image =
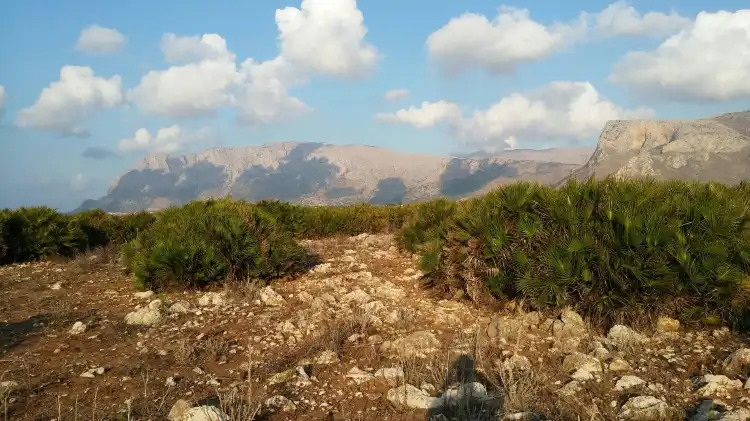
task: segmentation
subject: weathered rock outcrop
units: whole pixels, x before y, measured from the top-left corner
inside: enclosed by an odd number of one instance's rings
[[[717,181],[733,184],[750,178],[750,111],[720,115],[712,118],[689,120],[653,120],[611,121],[606,124],[600,136],[596,150],[587,163],[571,176],[581,179],[593,176],[599,179],[609,176],[620,177],[635,177],[650,176],[659,179],[681,179],[707,181]]]
[[[144,209],[158,209],[196,199],[229,195],[251,201],[273,198],[292,202],[316,205],[350,204],[356,202],[367,202],[375,204],[404,203],[427,200],[442,196],[460,198],[483,193],[500,184],[518,180],[526,180],[553,183],[568,175],[585,162],[581,154],[568,154],[545,151],[526,151],[517,157],[501,153],[497,156],[465,158],[409,154],[368,146],[354,145],[342,146],[318,143],[297,143],[287,142],[248,147],[218,148],[181,156],[154,155],[146,158],[134,169],[119,177],[112,185],[108,194],[100,199],[86,201],[78,210],[98,208],[111,212],[127,212]]]

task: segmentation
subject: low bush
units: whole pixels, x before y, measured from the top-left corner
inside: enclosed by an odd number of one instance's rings
[[[741,320],[750,304],[750,201],[744,187],[732,187],[711,183],[636,181],[590,180],[585,182],[572,181],[558,189],[527,183],[512,184],[458,207],[450,222],[423,239],[420,248],[422,269],[428,274],[428,283],[477,300],[488,295],[496,299],[523,299],[538,309],[572,305],[591,316],[610,321],[622,321],[657,313],[671,313],[687,321],[720,319],[729,323]]]
[[[62,256],[71,257],[87,247],[87,238],[80,226],[71,218],[48,207],[26,207],[13,210],[0,210],[0,224],[2,228],[0,246],[3,252],[0,258],[0,264],[36,260],[52,256]]]
[[[324,206],[316,207],[297,205],[274,200],[264,200],[254,205],[274,216],[281,226],[299,238],[319,238],[340,235],[357,235],[363,233],[374,233],[393,232],[401,228],[408,216],[414,212],[418,205],[392,205],[380,206],[364,204],[359,204],[348,206]]]
[[[413,213],[403,222],[402,227],[396,234],[396,239],[399,246],[404,250],[411,252],[416,252],[426,239],[435,237],[447,229],[447,225],[450,221],[456,210],[457,203],[446,199],[441,199],[424,203],[413,207]]]
[[[176,207],[161,211],[149,229],[139,232],[135,239],[122,247],[122,261],[134,275],[137,288],[200,287],[229,278],[269,280],[293,273],[302,268],[309,260],[305,250],[295,242],[291,234],[278,225],[274,217],[261,208],[225,199],[217,201],[195,201],[181,207]]]

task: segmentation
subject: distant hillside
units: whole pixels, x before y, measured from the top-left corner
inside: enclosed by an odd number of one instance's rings
[[[750,111],[725,114],[711,118],[688,120],[649,120],[611,121],[606,124],[600,136],[596,150],[585,165],[573,173],[572,177],[583,179],[593,175],[600,179],[612,175],[617,177],[650,176],[660,179],[683,179],[707,181],[718,181],[731,184],[750,179]]]
[[[111,212],[128,212],[147,209],[158,209],[195,199],[230,195],[236,198],[254,201],[270,198],[312,205],[349,204],[361,201],[376,204],[408,203],[442,197],[462,198],[482,193],[497,185],[518,180],[531,180],[546,183],[553,183],[567,176],[585,161],[584,155],[545,151],[512,151],[489,157],[462,158],[409,154],[368,146],[341,146],[318,143],[299,143],[289,142],[234,148],[217,148],[180,156],[155,155],[145,158],[137,167],[116,179],[105,197],[84,202],[78,210],[98,208]]]

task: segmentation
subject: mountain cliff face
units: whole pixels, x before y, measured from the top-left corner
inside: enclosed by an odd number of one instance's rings
[[[442,197],[461,198],[483,193],[500,184],[520,180],[531,180],[546,183],[553,183],[567,176],[585,162],[586,153],[565,154],[546,151],[526,151],[521,155],[515,152],[488,157],[461,158],[408,154],[367,146],[341,146],[317,143],[296,143],[288,142],[249,147],[217,148],[181,156],[154,155],[146,158],[135,168],[116,179],[105,197],[84,202],[78,210],[98,208],[111,212],[128,212],[147,209],[158,209],[200,198],[231,196],[235,198],[254,201],[270,198],[312,205],[329,205],[365,202],[376,204],[406,203]]]
[[[659,179],[684,179],[706,181],[717,181],[733,184],[750,178],[750,111],[722,115],[710,118],[690,120],[653,120],[611,121],[606,124],[601,134],[595,151],[586,164],[570,176],[577,178],[587,178],[593,175],[598,178],[609,176],[619,177],[650,176]]]

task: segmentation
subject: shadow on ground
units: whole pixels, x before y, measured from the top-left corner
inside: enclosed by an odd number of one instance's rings
[[[37,315],[23,321],[6,323],[0,322],[0,357],[11,349],[23,343],[26,338],[34,333],[35,330],[41,328],[49,322],[50,318],[48,315]]]
[[[486,386],[494,384],[488,378],[476,370],[475,361],[468,355],[462,354],[452,364],[446,379],[446,385],[466,391],[449,405],[428,410],[425,421],[471,420],[482,421],[497,420],[497,413],[502,407],[501,397],[493,390],[488,388],[487,393],[492,399],[483,399],[481,390],[472,389],[472,385],[479,383]]]

